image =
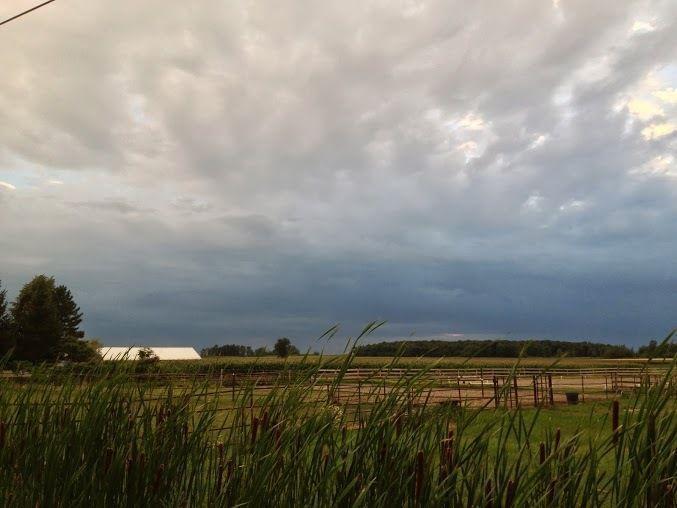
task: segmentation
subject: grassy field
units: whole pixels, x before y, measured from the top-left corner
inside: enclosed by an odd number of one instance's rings
[[[327,368],[335,368],[345,361],[347,355],[311,355],[306,357],[302,356],[292,356],[285,359],[271,356],[255,357],[207,357],[197,361],[161,361],[158,367],[163,372],[205,372],[219,370],[240,372],[251,370],[280,370],[311,366],[321,366]],[[396,362],[399,368],[472,368],[511,367],[518,362],[518,358],[483,358],[447,357],[437,358],[399,357]],[[598,368],[621,367],[640,367],[649,361],[641,359],[567,358],[540,358],[532,357],[519,359],[520,365],[524,367],[548,367],[556,364],[560,368]],[[351,368],[378,368],[390,365],[395,361],[394,357],[353,357],[351,361]],[[654,360],[650,365],[670,365],[670,360],[660,361]]]
[[[317,364],[278,379],[279,383],[255,393],[255,384],[244,384],[229,392],[202,377],[190,376],[158,382],[152,377],[139,376],[136,363],[102,364],[85,375],[76,368],[39,368],[26,377],[0,383],[0,502],[8,507],[65,506],[447,506],[670,506],[674,505],[677,430],[671,365],[660,384],[646,385],[627,393],[614,395],[619,404],[618,420],[614,424],[613,401],[522,410],[461,408],[448,404],[411,403],[425,398],[425,384],[421,378],[403,376],[390,385],[385,396],[371,401],[359,410],[335,396],[342,381],[340,373],[327,384],[317,385]],[[362,359],[342,358],[343,372]]]

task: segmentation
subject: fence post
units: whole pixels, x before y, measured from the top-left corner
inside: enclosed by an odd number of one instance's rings
[[[549,397],[550,405],[554,405],[554,397],[552,381],[552,375],[548,373],[548,381]]]
[[[235,401],[235,373],[233,370],[232,375],[232,384],[231,382],[232,388],[232,401]]]
[[[518,378],[516,374],[513,380],[514,389],[515,397],[515,408],[519,408],[518,386]]]
[[[584,382],[584,377],[585,376],[581,375],[581,384],[582,398],[581,396],[582,402],[585,402],[585,394],[584,387],[585,389]]]
[[[538,396],[537,379],[535,375],[532,376],[533,386],[533,391],[534,407],[538,407]]]

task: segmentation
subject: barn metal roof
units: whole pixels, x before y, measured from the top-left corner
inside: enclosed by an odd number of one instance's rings
[[[138,359],[138,354],[141,349],[150,349],[161,360],[198,360],[202,358],[193,347],[158,347],[152,346],[146,347],[113,347],[103,346],[99,351],[104,360],[134,360]]]

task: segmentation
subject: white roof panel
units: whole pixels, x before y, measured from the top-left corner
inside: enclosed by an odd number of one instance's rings
[[[158,347],[150,346],[146,349],[152,350],[155,355],[161,360],[198,360],[202,358],[193,347]],[[138,359],[139,350],[146,348],[142,347],[113,347],[103,346],[99,351],[104,360],[134,360]]]

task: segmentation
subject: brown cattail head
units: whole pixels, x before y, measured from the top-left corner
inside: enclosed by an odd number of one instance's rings
[[[515,497],[516,488],[516,484],[513,480],[509,480],[507,486],[506,501],[505,508],[509,508],[513,505]]]
[[[269,420],[269,415],[267,411],[263,413],[261,425],[262,429],[264,432],[268,430]]]
[[[556,451],[558,450],[561,438],[561,429],[559,428],[556,429],[555,437],[555,441],[554,450]]]
[[[4,421],[0,421],[0,449],[4,448],[6,433],[6,424]]]
[[[545,462],[546,458],[546,452],[545,445],[542,441],[539,445],[539,462],[541,465]]]
[[[329,459],[329,450],[326,444],[323,448],[322,465],[322,471],[326,471],[328,465]]]
[[[226,466],[226,481],[230,481],[233,475],[234,469],[234,463],[232,459],[229,459]]]
[[[153,484],[153,493],[157,493],[158,492],[160,488],[165,467],[164,464],[160,464],[156,472]]]
[[[278,425],[275,430],[275,447],[277,451],[281,448],[281,444],[282,430]]]
[[[425,460],[424,452],[420,450],[417,454],[416,466],[415,485],[415,500],[418,502],[421,496],[423,485],[424,476]]]
[[[224,467],[222,463],[221,462],[218,466],[217,473],[216,490],[216,494],[217,496],[221,493],[223,478],[224,471]]]
[[[387,447],[386,443],[382,434],[381,434],[379,438],[379,463],[383,464],[385,462],[387,455]]]
[[[113,449],[109,447],[106,450],[104,460],[104,472],[107,472],[109,469],[112,461],[113,453]]]
[[[259,419],[255,416],[252,420],[251,431],[251,440],[252,446],[256,441],[259,423]]]
[[[613,442],[615,445],[618,441],[619,416],[619,400],[614,400],[612,404],[612,422]]]
[[[488,479],[485,484],[484,493],[485,491],[485,508],[493,508],[493,494],[492,483],[491,479]]]

